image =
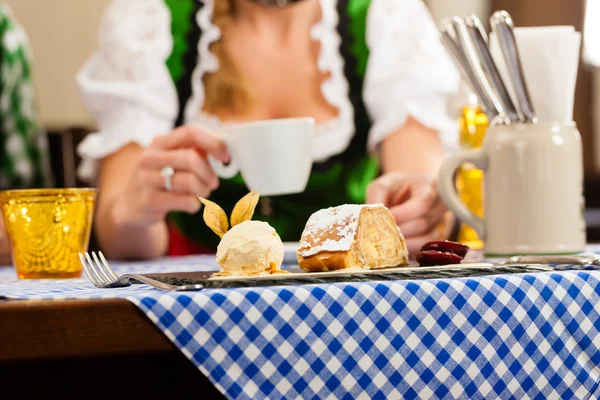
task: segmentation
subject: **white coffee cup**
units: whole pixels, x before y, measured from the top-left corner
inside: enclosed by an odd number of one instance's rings
[[[583,164],[581,138],[575,123],[539,123],[535,124],[515,124],[507,126],[492,126],[488,129],[481,149],[460,152],[448,157],[442,165],[438,179],[438,186],[441,197],[450,210],[463,222],[473,227],[484,241],[485,253],[489,256],[502,256],[528,254],[564,254],[584,252],[586,243],[586,229],[584,215],[583,176]],[[484,170],[484,220],[471,212],[460,200],[456,192],[453,173],[464,163],[471,163]]]
[[[226,129],[224,137],[231,156],[231,161],[227,166],[210,156],[209,163],[217,175],[224,179],[230,179],[240,173],[244,180],[249,190],[258,190],[262,196],[273,196],[300,193],[305,190],[312,168],[312,157],[313,139],[315,132],[315,120],[311,118],[287,118],[251,122],[232,125]]]

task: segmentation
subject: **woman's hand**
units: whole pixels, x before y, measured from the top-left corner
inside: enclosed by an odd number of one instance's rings
[[[371,182],[367,190],[367,204],[381,203],[389,208],[405,238],[409,252],[413,254],[420,250],[421,246],[427,242],[444,239],[448,234],[449,229],[450,215],[439,197],[434,178],[398,172],[390,172]]]
[[[196,126],[184,126],[168,134],[156,137],[150,146],[142,151],[124,193],[114,201],[113,216],[117,224],[144,227],[163,221],[168,212],[180,211],[192,214],[199,210],[200,204],[197,195],[207,197],[219,186],[219,179],[208,164],[206,157],[210,154],[222,162],[226,162],[230,159],[223,139]],[[165,178],[161,173],[161,169],[171,167],[175,172],[171,179],[172,188],[169,192],[165,186]]]

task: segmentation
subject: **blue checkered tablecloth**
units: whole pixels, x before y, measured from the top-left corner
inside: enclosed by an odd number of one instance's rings
[[[562,269],[553,272],[454,279],[353,283],[241,289],[216,289],[183,293],[164,293],[139,285],[118,289],[97,289],[83,279],[55,281],[17,281],[11,268],[0,268],[0,297],[12,299],[125,298],[136,304],[228,399],[318,398],[323,399],[389,398],[515,398],[556,399],[600,397],[600,271]],[[145,263],[115,265],[119,272],[150,272],[210,270],[216,268],[213,257],[193,257]]]

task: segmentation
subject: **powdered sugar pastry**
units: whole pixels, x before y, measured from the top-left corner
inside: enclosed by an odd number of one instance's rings
[[[381,204],[369,205],[355,205],[348,204],[316,211],[307,221],[299,248],[299,254],[306,258],[324,251],[331,252],[344,251],[348,251],[351,247],[357,232],[360,214],[362,209],[367,208],[385,207]]]

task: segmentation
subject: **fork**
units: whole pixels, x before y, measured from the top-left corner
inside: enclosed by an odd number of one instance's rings
[[[97,256],[95,252],[90,253],[79,253],[79,257],[84,270],[88,278],[94,286],[101,288],[111,288],[126,287],[132,285],[131,280],[133,280],[150,285],[162,291],[194,291],[203,289],[205,287],[201,284],[183,285],[177,286],[165,283],[148,277],[143,275],[135,274],[126,274],[119,276],[109,265],[102,253],[99,251]]]

